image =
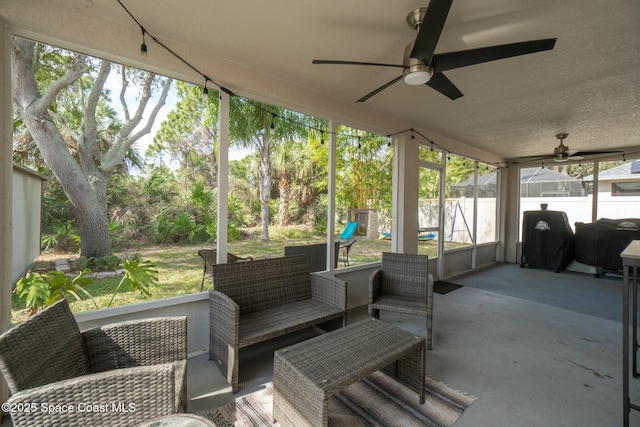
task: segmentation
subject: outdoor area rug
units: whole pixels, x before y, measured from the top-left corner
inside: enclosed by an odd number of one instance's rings
[[[434,283],[434,292],[437,293],[442,294],[446,294],[452,291],[460,288],[464,286],[462,285],[444,281],[437,281],[435,282]]]
[[[426,379],[426,402],[420,406],[418,394],[379,371],[362,380],[353,384],[341,392],[331,397],[329,404],[329,427],[349,427],[356,426],[423,427],[427,426],[438,427],[449,426],[456,422],[465,409],[477,399],[453,390],[442,383],[429,378]],[[272,385],[270,382],[265,389],[237,398],[235,402],[219,408],[197,413],[215,422],[218,427],[241,426],[279,426],[272,423]]]

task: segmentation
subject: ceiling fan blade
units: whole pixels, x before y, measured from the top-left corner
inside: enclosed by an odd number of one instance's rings
[[[554,49],[553,48],[557,39],[553,38],[514,43],[460,51],[438,54],[434,55],[432,65],[436,71],[440,72],[444,71],[497,60]]]
[[[443,74],[437,71],[432,77],[426,84],[437,91],[446,96],[450,99],[453,100],[457,99],[463,96],[462,92]]]
[[[577,160],[581,160],[585,159],[581,156],[571,155],[563,159],[554,158],[554,161],[559,162],[565,162],[570,160],[573,161]]]
[[[401,75],[371,92],[356,101],[357,102],[364,102],[373,96],[392,85],[401,80],[402,80],[403,76]]]
[[[519,157],[514,159],[515,163],[524,163],[535,162],[551,160],[553,159],[553,156],[533,156],[531,157]]]
[[[410,57],[418,59],[422,61],[426,64],[430,64],[439,39],[449,12],[453,0],[431,0],[428,7],[414,44]]]
[[[379,63],[365,62],[350,61],[332,60],[313,60],[312,63],[315,64],[323,64],[346,65],[357,65],[376,66],[393,67],[402,68],[406,68],[402,65],[394,64]]]
[[[578,151],[571,155],[571,157],[580,156],[594,155],[607,154],[623,153],[625,151],[623,150],[611,150],[607,151]]]

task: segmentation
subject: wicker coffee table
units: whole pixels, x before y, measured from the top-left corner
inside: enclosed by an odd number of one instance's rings
[[[378,370],[385,372],[418,393],[421,405],[425,398],[424,386],[425,370],[425,337],[419,337],[379,320],[371,318],[325,334],[277,351],[274,356],[273,395],[273,418],[283,426],[327,426],[328,418],[328,401],[331,396]]]

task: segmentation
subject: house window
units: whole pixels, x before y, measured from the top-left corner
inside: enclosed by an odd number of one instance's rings
[[[640,196],[640,181],[636,182],[612,182],[612,196]]]

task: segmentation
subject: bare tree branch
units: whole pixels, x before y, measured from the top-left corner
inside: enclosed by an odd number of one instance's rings
[[[85,62],[87,56],[78,54],[73,60],[71,69],[68,71],[61,77],[50,85],[37,101],[35,108],[39,110],[47,110],[60,92],[72,84],[88,71],[88,67]]]
[[[164,105],[173,80],[174,79],[166,79],[158,101],[151,113],[144,127],[134,135],[127,137],[131,132],[141,121],[144,112],[144,108],[147,104],[151,96],[151,85],[156,75],[150,73],[146,78],[141,97],[136,113],[121,129],[117,136],[114,144],[102,158],[102,169],[109,172],[119,165],[132,145],[145,134],[149,133],[151,129],[159,111]]]
[[[152,111],[146,125],[140,131],[133,135],[128,138],[133,143],[144,135],[150,132],[153,124],[160,110],[164,105],[167,96],[171,86],[173,79],[167,79],[164,85],[158,102]]]
[[[77,141],[81,164],[85,171],[91,170],[95,171],[96,167],[94,160],[94,155],[99,154],[96,143],[97,139],[98,127],[96,117],[97,107],[99,103],[99,99],[102,94],[103,88],[111,69],[111,62],[102,60],[94,83],[84,105],[84,112],[82,120],[81,133]]]
[[[130,114],[128,106],[126,102],[125,96],[128,85],[128,81],[126,77],[126,67],[123,65],[121,65],[121,88],[119,98],[124,114],[125,122],[128,122],[130,119]]]

